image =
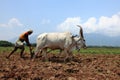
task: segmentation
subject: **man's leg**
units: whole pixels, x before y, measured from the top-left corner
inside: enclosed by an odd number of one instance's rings
[[[20,57],[23,58],[24,57],[23,54],[25,48],[24,47],[24,46],[20,48],[21,50]]]
[[[14,50],[5,58],[9,58],[18,48],[19,47],[14,47]]]

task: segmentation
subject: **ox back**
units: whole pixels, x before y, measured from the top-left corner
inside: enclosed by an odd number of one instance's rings
[[[45,48],[56,49],[60,49],[58,48],[63,49],[67,47],[71,44],[72,44],[72,34],[69,32],[65,32],[63,33],[44,33],[38,36],[37,41],[37,47],[35,47],[41,49]]]

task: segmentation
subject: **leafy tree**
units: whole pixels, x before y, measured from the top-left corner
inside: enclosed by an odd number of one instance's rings
[[[13,46],[14,44],[10,42],[1,40],[0,42],[0,46],[3,47]]]

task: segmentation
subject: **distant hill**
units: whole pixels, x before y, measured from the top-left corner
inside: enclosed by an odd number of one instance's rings
[[[86,41],[86,45],[91,46],[119,46],[120,48],[120,37],[110,37],[98,34],[84,34],[85,39]],[[38,35],[33,35],[31,36],[30,37],[30,42],[32,43],[36,43],[36,39]],[[10,42],[14,42],[18,39],[16,38],[9,40]]]
[[[85,34],[86,43],[87,45],[91,45],[96,46],[94,45],[99,46],[120,46],[120,37],[110,37],[98,34]]]

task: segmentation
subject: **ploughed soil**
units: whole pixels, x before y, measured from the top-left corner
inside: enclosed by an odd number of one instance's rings
[[[15,53],[9,58],[11,59],[6,59],[6,55],[7,57],[8,53],[0,53],[0,80],[120,80],[120,54],[79,54],[79,53],[75,55],[71,58],[73,59],[67,59],[65,62],[64,59],[66,57],[60,56],[57,55],[59,54],[52,54],[50,53],[46,56],[48,56],[48,60],[46,61],[42,60],[44,59],[40,57],[42,56],[37,55],[39,56],[34,60],[36,61],[31,61],[30,56],[28,53],[25,53],[24,56],[25,56],[24,58],[20,58],[19,53]]]

